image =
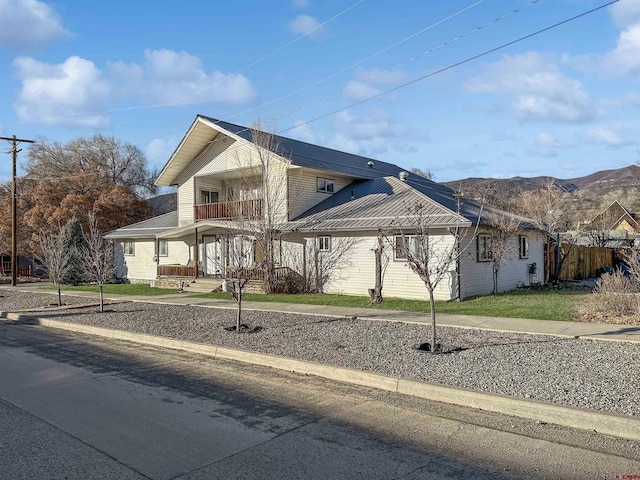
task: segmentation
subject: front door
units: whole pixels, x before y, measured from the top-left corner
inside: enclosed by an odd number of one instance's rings
[[[205,276],[211,276],[220,277],[223,273],[223,260],[222,241],[220,238],[213,236],[203,236],[202,253],[202,258],[203,272]]]

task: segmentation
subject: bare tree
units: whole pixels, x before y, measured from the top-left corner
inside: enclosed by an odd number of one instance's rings
[[[423,170],[417,167],[413,167],[409,170],[413,173],[421,177],[425,178],[429,180],[433,180],[434,178],[434,173],[429,170]]]
[[[451,278],[452,268],[455,269],[458,261],[464,252],[472,243],[476,236],[477,225],[472,232],[471,226],[463,226],[459,223],[444,232],[438,231],[434,225],[434,219],[426,213],[427,206],[419,201],[407,207],[407,217],[410,225],[399,229],[399,235],[387,238],[395,250],[396,258],[404,258],[409,267],[423,282],[428,292],[430,305],[431,329],[431,343],[426,345],[428,350],[434,353],[440,350],[436,340],[436,317],[435,290],[444,279]],[[458,199],[458,212],[460,212],[460,199]]]
[[[509,258],[518,254],[518,245],[513,240],[522,230],[522,222],[516,217],[507,213],[501,213],[493,211],[487,215],[489,225],[491,226],[491,238],[488,251],[491,263],[492,263],[493,293],[497,293],[498,289],[498,274],[503,263]]]
[[[547,234],[547,258],[545,262],[547,266],[551,265],[551,256],[553,253],[551,246],[554,241],[559,244],[558,237],[560,232],[567,227],[567,216],[562,207],[563,202],[566,196],[566,192],[555,183],[554,179],[549,178],[542,188],[535,190],[525,192],[520,195],[521,210],[524,215],[529,218],[535,227]],[[556,271],[554,275],[557,278],[561,269],[562,263],[568,255],[569,251],[560,255],[560,260],[556,266]],[[545,283],[549,282],[551,275],[550,268],[545,268]],[[570,242],[570,247],[575,243],[576,242]],[[556,246],[560,251],[560,245]]]
[[[71,249],[65,247],[65,239],[66,227],[60,224],[56,230],[41,231],[39,237],[41,253],[37,260],[41,267],[49,276],[50,280],[56,285],[58,294],[58,305],[62,306],[61,291],[61,285],[70,266],[71,260],[77,253]]]
[[[82,233],[84,240],[84,247],[80,254],[85,274],[89,280],[95,283],[99,287],[100,307],[100,312],[104,312],[104,301],[103,288],[105,284],[110,282],[114,276],[114,261],[113,244],[103,238],[98,226],[98,220],[96,215],[92,211],[88,215],[88,220],[87,227],[83,229]]]
[[[324,293],[325,288],[340,268],[349,264],[348,254],[352,247],[356,245],[358,241],[355,237],[339,237],[321,236],[314,239],[306,244],[306,258],[307,264],[304,269],[306,272],[306,279],[305,283],[308,292],[321,294]]]
[[[247,235],[234,232],[229,232],[225,237],[225,245],[227,264],[227,269],[225,277],[226,290],[231,294],[232,299],[236,302],[237,306],[236,322],[235,329],[236,333],[240,333],[242,325],[242,302],[246,287],[254,279],[258,278],[262,270],[262,262],[255,263],[255,243],[253,238]]]

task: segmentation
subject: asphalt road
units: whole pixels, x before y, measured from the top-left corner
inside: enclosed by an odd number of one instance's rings
[[[279,479],[305,479],[558,478],[613,478],[617,475],[640,475],[640,445],[583,432],[331,382],[326,380],[107,339],[0,321],[0,477],[15,479]]]

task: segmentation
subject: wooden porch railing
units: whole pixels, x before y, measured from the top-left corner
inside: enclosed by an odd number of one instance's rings
[[[189,277],[196,277],[196,265],[157,265],[157,276],[166,276]]]
[[[216,219],[251,218],[261,217],[262,213],[263,199],[256,199],[254,200],[249,200],[203,204],[194,206],[195,212],[195,220]]]
[[[31,266],[17,266],[17,276],[22,277],[31,277]],[[11,262],[2,262],[2,275],[6,276],[11,275]]]

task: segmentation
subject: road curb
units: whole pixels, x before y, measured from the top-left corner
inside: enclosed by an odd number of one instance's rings
[[[406,379],[341,367],[337,367],[293,358],[259,353],[120,330],[77,324],[27,315],[0,311],[0,318],[70,331],[129,341],[142,344],[200,354],[220,359],[236,361],[304,374],[313,375],[336,381],[358,385],[455,405],[541,421],[567,427],[594,431],[603,434],[640,442],[640,419],[619,415],[556,405],[538,401],[521,399],[502,395],[490,394],[462,388]]]

